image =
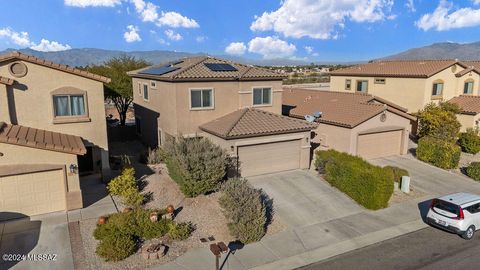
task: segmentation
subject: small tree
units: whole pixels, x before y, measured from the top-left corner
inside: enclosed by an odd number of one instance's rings
[[[122,199],[122,203],[128,206],[136,208],[140,207],[143,203],[145,199],[138,189],[137,183],[134,175],[136,171],[131,167],[125,167],[120,175],[115,178],[109,183],[107,188],[111,194],[118,196]]]
[[[120,125],[124,126],[125,124],[127,111],[133,100],[133,89],[131,77],[127,75],[127,72],[145,67],[149,65],[145,60],[140,60],[123,54],[122,56],[113,58],[107,61],[102,65],[96,65],[85,68],[90,72],[105,76],[111,78],[111,82],[105,85],[104,89],[105,93],[105,98],[112,100],[119,114],[120,120]]]
[[[474,128],[469,128],[465,131],[467,132],[460,133],[458,143],[461,147],[463,152],[474,154],[477,154],[480,150],[480,140],[479,131],[477,128],[473,129]]]
[[[452,142],[455,141],[460,129],[461,125],[457,119],[456,114],[460,112],[459,106],[449,103],[441,103],[438,105],[431,103],[427,105],[426,104],[425,108],[418,113],[418,133],[419,137],[423,137],[428,136]]]

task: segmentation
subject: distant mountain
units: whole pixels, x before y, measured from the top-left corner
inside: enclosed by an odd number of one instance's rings
[[[145,60],[153,64],[157,64],[175,60],[181,58],[193,56],[208,55],[204,53],[191,53],[159,50],[149,51],[133,51],[129,52],[113,50],[108,50],[92,48],[83,48],[81,49],[73,49],[55,52],[42,52],[29,49],[17,49],[16,51],[31,55],[58,63],[75,67],[100,64],[110,59],[124,54]],[[219,57],[246,64],[259,65],[302,65],[309,64],[307,61],[284,59],[259,60],[223,55],[217,57]],[[0,53],[1,54],[16,50],[14,49],[8,49]]]
[[[408,60],[431,59],[448,59],[471,60],[476,60],[480,59],[480,42],[464,44],[445,42],[443,43],[435,43],[431,45],[423,47],[410,49],[406,51],[393,55],[388,56],[380,59],[385,60]]]

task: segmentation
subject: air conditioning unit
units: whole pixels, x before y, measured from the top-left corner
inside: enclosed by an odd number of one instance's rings
[[[310,122],[310,123],[314,122],[316,118],[314,116],[310,115],[305,115],[304,117],[306,121]]]
[[[315,118],[320,118],[322,116],[322,112],[316,111],[318,112],[314,112],[313,115]]]

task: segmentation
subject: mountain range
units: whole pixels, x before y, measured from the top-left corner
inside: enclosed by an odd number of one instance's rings
[[[417,48],[413,48],[400,53],[388,56],[380,59],[383,60],[409,60],[432,59],[448,59],[471,60],[476,60],[480,59],[480,42],[467,43],[459,44],[461,43],[446,42],[441,43],[436,43],[426,46]]]

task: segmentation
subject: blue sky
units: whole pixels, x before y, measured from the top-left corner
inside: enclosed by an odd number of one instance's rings
[[[70,48],[97,48],[121,50],[168,50],[192,52],[203,52],[216,55],[229,54],[252,58],[274,58],[281,57],[311,61],[347,61],[366,60],[437,42],[451,42],[466,43],[479,41],[480,31],[480,0],[293,0],[227,0],[49,0],[39,1],[16,0],[3,2],[2,7],[9,12],[3,12],[0,22],[0,49],[29,47],[44,51],[64,50]]]

